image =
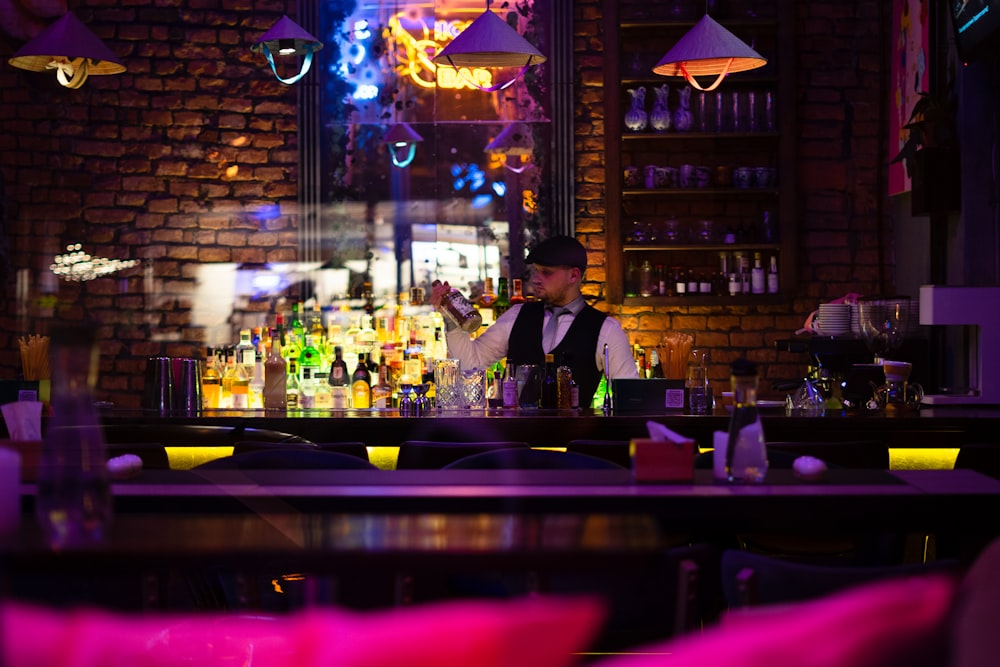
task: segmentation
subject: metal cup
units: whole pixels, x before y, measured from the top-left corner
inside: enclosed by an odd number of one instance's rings
[[[173,380],[173,363],[171,357],[152,357],[147,360],[142,406],[145,409],[158,411],[162,413],[170,412],[172,408]]]
[[[202,367],[201,360],[193,358],[174,358],[173,363],[174,381],[172,409],[181,413],[189,415],[198,414],[202,407],[202,389],[201,385]]]

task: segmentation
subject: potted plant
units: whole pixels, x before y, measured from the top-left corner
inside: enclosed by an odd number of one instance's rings
[[[908,138],[900,152],[893,158],[892,163],[903,161],[907,173],[912,181],[912,215],[918,215],[959,210],[960,205],[959,166],[954,102],[950,96],[942,97],[923,91],[914,105],[908,121],[904,127],[908,132]]]

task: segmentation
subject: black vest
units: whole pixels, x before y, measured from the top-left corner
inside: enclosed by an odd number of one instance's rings
[[[581,408],[589,408],[601,378],[601,373],[594,362],[600,330],[607,315],[587,304],[575,318],[562,340],[552,351],[556,365],[560,365],[565,354],[571,355],[569,363],[579,390],[579,401]],[[544,306],[543,302],[527,302],[522,305],[511,331],[507,354],[507,363],[517,365],[527,363],[544,364],[545,355],[542,344]]]

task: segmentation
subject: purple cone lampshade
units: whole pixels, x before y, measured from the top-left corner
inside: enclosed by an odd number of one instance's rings
[[[488,153],[496,153],[506,155],[530,155],[534,149],[534,143],[531,130],[527,123],[518,121],[507,125],[483,150]]]
[[[390,126],[383,138],[385,143],[395,146],[400,146],[403,144],[410,144],[423,141],[423,137],[416,132],[410,125],[404,122],[399,122]]]
[[[485,147],[484,152],[502,155],[502,162],[507,169],[516,173],[521,173],[531,166],[529,159],[534,149],[534,142],[531,128],[527,123],[519,121],[508,125]],[[514,162],[519,164],[512,165],[511,156],[515,158]]]
[[[316,38],[292,20],[288,16],[284,16],[275,24],[251,46],[251,51],[255,53],[263,53],[276,77],[283,83],[290,84],[294,83],[303,77],[309,70],[315,53],[323,48],[323,44]],[[305,56],[297,74],[288,78],[284,78],[278,73],[273,56],[285,57],[290,56]]]
[[[465,67],[524,67],[545,62],[547,58],[507,23],[493,12],[488,9],[431,59],[437,66]]]
[[[408,124],[404,122],[398,122],[391,125],[383,137],[383,141],[388,144],[392,162],[396,167],[404,168],[412,162],[415,156],[416,144],[423,141],[423,137]],[[403,149],[407,151],[405,157],[401,157]]]
[[[749,70],[764,66],[768,61],[736,36],[706,14],[664,55],[653,69],[654,73],[666,76],[682,76],[693,86],[701,90],[711,90],[718,86],[727,74]],[[701,87],[693,77],[713,75],[718,77],[710,87]]]
[[[67,13],[28,42],[8,60],[11,65],[25,70],[42,72],[51,69],[55,69],[59,83],[68,88],[79,88],[89,75],[105,75],[116,74],[126,71],[126,67],[118,58],[100,39],[71,13]]]

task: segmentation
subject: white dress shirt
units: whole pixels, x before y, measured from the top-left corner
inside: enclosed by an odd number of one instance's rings
[[[445,334],[449,355],[460,360],[463,368],[487,368],[507,355],[509,337],[522,305],[518,304],[510,308],[474,340],[465,332],[457,328]],[[609,346],[609,378],[637,378],[638,374],[629,339],[615,318],[607,316],[600,330],[594,356],[595,365],[599,371],[604,372],[604,344]],[[553,348],[558,346],[585,303],[581,297],[567,306],[573,312],[558,317],[558,327]],[[544,314],[543,329],[553,315],[547,308]],[[545,354],[551,349],[544,349]]]

